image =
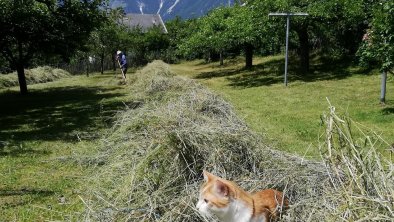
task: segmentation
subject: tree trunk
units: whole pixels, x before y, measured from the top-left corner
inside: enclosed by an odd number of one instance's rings
[[[100,58],[100,69],[102,75],[104,72],[104,53],[101,53]]]
[[[223,66],[224,65],[223,56],[223,51],[220,51],[220,66]]]
[[[301,66],[304,71],[308,72],[310,67],[309,49],[309,37],[308,33],[307,28],[306,26],[302,26],[296,30],[299,38],[300,48],[300,52]]]
[[[251,44],[245,44],[245,68],[247,69],[251,69],[253,65],[253,45]]]
[[[17,63],[17,72],[20,89],[20,93],[23,95],[26,95],[27,93],[27,85],[25,75],[23,64],[19,63],[18,65]]]
[[[22,43],[20,42],[18,42],[18,49],[19,55],[17,60],[14,60],[14,61],[16,65],[17,72],[19,85],[20,87],[20,92],[22,95],[26,95],[27,93],[27,86],[25,74],[24,69],[24,61],[25,61],[23,56]]]
[[[88,60],[86,60],[86,76],[89,77],[89,71],[90,61]]]
[[[116,62],[117,64],[116,57],[116,56],[112,56],[113,70],[114,71],[116,71],[116,67],[117,65]],[[116,55],[116,51],[115,54]]]

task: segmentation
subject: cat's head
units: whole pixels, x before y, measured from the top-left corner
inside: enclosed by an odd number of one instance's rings
[[[213,214],[219,217],[226,215],[229,210],[233,196],[234,196],[234,190],[232,185],[227,181],[208,172],[204,170],[203,172],[204,180],[205,181],[200,190],[199,200],[196,206],[201,214],[207,216],[211,216]]]

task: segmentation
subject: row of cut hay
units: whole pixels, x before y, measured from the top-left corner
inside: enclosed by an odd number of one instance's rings
[[[71,76],[71,74],[64,70],[47,66],[41,66],[43,67],[39,67],[32,69],[26,69],[25,71],[25,75],[27,84],[33,84],[49,82],[57,80],[63,78]],[[15,86],[18,86],[19,84],[18,80],[18,76],[16,72],[15,72],[8,74],[0,75],[0,89],[3,88]]]
[[[191,80],[174,76],[167,65],[159,61],[155,61],[135,74],[129,86],[132,93],[141,106],[120,113],[114,126],[104,138],[101,151],[94,159],[101,158],[105,164],[97,167],[92,175],[86,182],[86,192],[81,198],[86,206],[82,219],[86,221],[211,221],[212,219],[202,218],[194,207],[197,200],[202,177],[201,172],[205,169],[225,178],[233,180],[250,192],[266,188],[275,188],[284,191],[292,204],[290,210],[282,216],[283,220],[303,221],[309,218],[327,220],[323,195],[333,191],[328,171],[324,164],[305,160],[271,149],[264,144],[264,140],[250,131],[243,121],[238,118],[230,104],[200,85]]]

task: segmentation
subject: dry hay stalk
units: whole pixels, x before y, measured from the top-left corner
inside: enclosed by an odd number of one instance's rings
[[[383,156],[384,149],[390,146],[379,135],[373,132],[366,134],[369,130],[347,117],[339,117],[335,111],[335,107],[330,105],[330,112],[324,116],[324,120],[327,126],[326,133],[326,142],[320,146],[331,181],[332,189],[325,196],[326,202],[330,204],[332,210],[330,219],[352,221],[356,220],[361,221],[392,221],[394,217],[394,166],[392,160]]]

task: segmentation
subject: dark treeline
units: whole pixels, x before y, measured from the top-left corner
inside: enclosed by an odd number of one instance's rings
[[[1,52],[0,61],[1,72],[7,72],[24,68],[45,64],[80,67],[78,72],[84,72],[88,69],[101,72],[109,68],[113,69],[117,67],[114,57],[116,50],[125,51],[131,66],[140,66],[155,59],[161,59],[169,63],[176,63],[183,59],[205,58],[207,62],[218,61],[222,64],[225,58],[241,55],[245,57],[245,68],[252,68],[253,55],[270,55],[284,52],[286,19],[282,17],[268,17],[269,12],[306,12],[310,16],[300,17],[292,17],[290,28],[290,49],[298,56],[302,69],[307,73],[309,69],[310,55],[317,55],[337,58],[350,57],[369,67],[377,67],[386,72],[393,69],[394,45],[393,29],[394,5],[393,1],[379,0],[355,0],[351,1],[333,0],[258,0],[238,1],[233,7],[221,7],[213,10],[203,17],[190,20],[183,20],[179,18],[166,22],[168,33],[163,33],[159,26],[143,32],[141,28],[130,28],[120,24],[124,14],[122,9],[108,9],[106,2],[74,0],[62,1],[29,0],[25,1],[0,0],[1,17],[0,48]]]

